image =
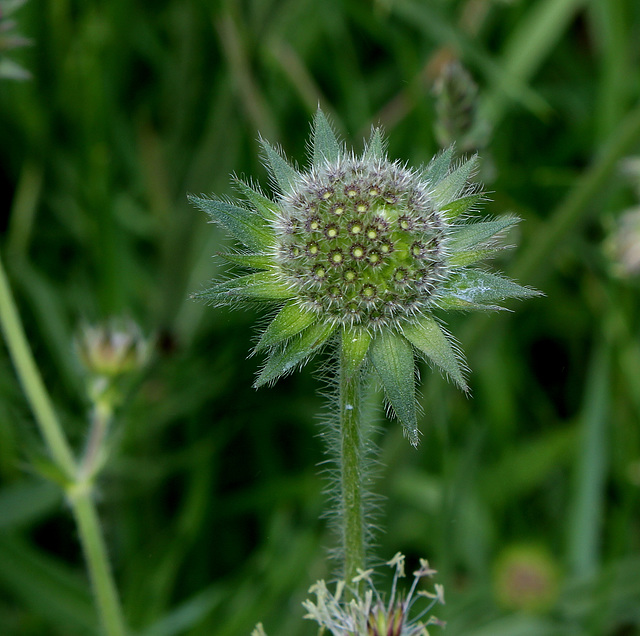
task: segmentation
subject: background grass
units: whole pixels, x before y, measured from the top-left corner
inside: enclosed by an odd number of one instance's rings
[[[158,337],[155,361],[118,416],[116,454],[100,484],[100,510],[128,621],[140,636],[240,636],[261,619],[270,635],[314,634],[313,624],[301,621],[301,603],[311,582],[331,574],[324,555],[331,539],[320,516],[325,507],[317,464],[324,459],[317,418],[322,406],[313,364],[271,389],[250,389],[258,360],[247,358],[258,313],[210,309],[187,298],[222,270],[213,254],[230,240],[186,203],[186,192],[230,193],[229,172],[251,175],[267,186],[256,143],[259,132],[303,163],[310,119],[319,102],[332,117],[341,135],[359,148],[373,123],[386,127],[390,155],[419,165],[435,154],[433,82],[443,59],[457,55],[479,84],[479,112],[491,131],[481,174],[492,194],[486,214],[516,213],[524,219],[498,267],[545,292],[546,298],[512,304],[513,314],[453,317],[448,323],[470,358],[472,400],[427,369],[423,374],[423,441],[417,452],[404,441],[399,426],[380,418],[381,474],[377,487],[384,495],[378,554],[384,560],[402,549],[410,560],[428,556],[447,592],[448,636],[640,635],[640,317],[637,281],[616,278],[603,243],[623,210],[639,202],[633,188],[619,172],[620,160],[640,149],[640,4],[634,0],[325,0],[150,0],[95,2],[30,0],[15,16],[34,46],[12,55],[34,75],[30,82],[0,84],[0,168],[3,254],[30,341],[71,440],[81,447],[87,419],[82,381],[71,343],[81,321],[128,315]],[[41,452],[36,429],[5,350],[0,351],[0,635],[97,635],[96,619],[72,520],[57,489],[28,469],[30,456]],[[525,613],[501,607],[494,584],[494,568],[504,550],[520,543],[543,547],[559,573],[559,588],[547,610]]]

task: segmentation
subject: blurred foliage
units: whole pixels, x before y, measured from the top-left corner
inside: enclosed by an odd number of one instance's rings
[[[230,192],[229,172],[254,176],[268,188],[258,157],[257,134],[281,144],[291,157],[302,158],[312,115],[319,103],[356,147],[374,124],[382,123],[390,140],[389,154],[418,165],[437,151],[433,87],[443,66],[458,59],[478,86],[476,113],[492,136],[484,141],[482,177],[492,194],[486,214],[516,213],[525,220],[510,241],[519,248],[502,256],[499,268],[547,294],[496,316],[460,316],[452,326],[469,357],[473,398],[468,399],[430,370],[423,372],[422,444],[416,452],[379,411],[381,464],[378,488],[386,497],[380,516],[379,555],[384,561],[401,549],[411,563],[427,556],[446,589],[447,636],[631,635],[640,633],[640,310],[638,281],[614,277],[603,243],[622,212],[639,202],[619,169],[620,161],[640,150],[640,4],[635,0],[326,0],[151,0],[95,2],[30,0],[11,17],[33,46],[11,51],[11,59],[32,74],[31,81],[0,83],[0,185],[3,256],[36,358],[74,445],[82,447],[87,410],[72,342],[82,322],[125,315],[158,338],[154,362],[117,417],[117,453],[101,483],[100,509],[128,621],[140,636],[241,636],[261,620],[270,636],[314,633],[299,606],[313,580],[331,576],[324,549],[332,543],[323,520],[322,442],[317,421],[323,406],[315,364],[271,389],[250,389],[257,361],[247,358],[257,313],[212,310],[188,299],[222,267],[214,255],[228,239],[186,203],[186,193]],[[96,619],[73,525],[58,490],[24,467],[43,451],[5,348],[0,351],[0,633],[12,636],[97,634]],[[499,606],[492,571],[504,549],[522,543],[538,545],[555,559],[560,579],[556,600],[537,613],[512,611]]]

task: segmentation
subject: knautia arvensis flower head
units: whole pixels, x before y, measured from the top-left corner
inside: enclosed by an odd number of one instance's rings
[[[373,570],[361,570],[351,583],[355,584],[363,584],[363,591],[353,590],[350,600],[345,598],[345,581],[337,582],[335,593],[331,593],[325,582],[320,580],[308,590],[315,595],[316,601],[306,600],[303,605],[307,611],[305,618],[316,621],[321,628],[334,636],[429,636],[428,626],[433,625],[445,626],[443,622],[429,614],[436,604],[444,604],[444,588],[436,583],[433,592],[417,589],[422,578],[430,578],[437,572],[431,568],[426,560],[421,559],[419,569],[415,571],[413,581],[409,590],[405,595],[398,587],[399,579],[405,578],[405,557],[399,552],[387,564],[395,569],[390,592],[387,598],[379,592],[372,580]],[[427,598],[427,604],[416,614],[413,606],[419,598]]]
[[[414,375],[416,354],[430,360],[466,392],[465,363],[455,343],[435,316],[443,310],[498,309],[496,302],[511,297],[528,297],[538,293],[474,266],[500,249],[494,238],[519,220],[511,215],[478,223],[470,215],[485,195],[471,181],[477,157],[454,163],[452,147],[433,159],[426,167],[412,169],[387,157],[381,131],[375,128],[363,153],[358,156],[342,147],[322,111],[317,112],[313,126],[309,169],[300,170],[288,163],[282,154],[265,141],[260,140],[276,193],[272,200],[247,182],[235,179],[242,202],[203,197],[190,197],[194,203],[227,229],[248,249],[223,255],[230,262],[253,271],[216,282],[199,296],[217,305],[249,301],[277,303],[279,310],[261,335],[255,351],[266,351],[268,360],[257,377],[256,386],[270,383],[302,364],[329,342],[340,342],[346,373],[354,373],[369,363],[381,379],[387,399],[414,445],[418,440]]]

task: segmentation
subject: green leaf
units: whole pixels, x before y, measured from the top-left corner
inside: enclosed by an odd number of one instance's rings
[[[471,302],[452,296],[446,296],[438,299],[438,309],[449,311],[512,311],[506,308],[497,305],[487,304],[483,304]]]
[[[384,159],[386,156],[385,146],[386,146],[382,132],[380,128],[374,128],[372,132],[371,136],[366,146],[363,156],[364,161],[370,161],[378,159]]]
[[[220,253],[219,256],[229,262],[244,267],[256,269],[268,269],[273,266],[273,257],[268,254],[231,253]]]
[[[261,251],[273,245],[273,235],[271,230],[259,215],[252,211],[215,198],[197,197],[189,194],[188,199],[200,209],[209,215],[212,220],[220,224],[230,231],[234,237],[251,249]]]
[[[431,316],[423,316],[417,321],[403,326],[402,330],[403,334],[417,349],[423,353],[435,364],[439,367],[464,391],[468,391],[468,386],[464,378],[465,364],[461,353],[452,346],[451,338]]]
[[[464,270],[455,274],[446,285],[447,294],[471,303],[479,303],[492,302],[509,298],[526,298],[541,295],[537,290],[521,286],[510,280],[497,275],[477,270]]]
[[[439,182],[432,192],[432,195],[440,205],[445,205],[450,203],[462,194],[467,187],[468,181],[477,163],[478,157],[475,155],[468,160],[462,163],[456,168],[451,171],[446,177]]]
[[[341,368],[349,378],[360,369],[369,348],[372,338],[369,332],[363,329],[357,329],[344,326],[342,334],[342,347]]]
[[[261,146],[262,145],[269,170],[272,176],[282,193],[290,192],[299,181],[301,176],[281,155],[281,154],[264,139],[260,139]]]
[[[458,269],[475,264],[488,258],[497,253],[502,248],[478,248],[473,250],[469,250],[453,254],[447,261],[447,265],[452,269]]]
[[[0,578],[3,588],[8,589],[19,604],[24,606],[28,614],[34,617],[44,617],[51,626],[51,633],[69,633],[96,634],[97,617],[93,606],[90,589],[85,578],[77,573],[77,568],[73,568],[62,561],[31,546],[26,541],[9,533],[1,533],[0,538]]]
[[[467,250],[477,245],[487,241],[498,233],[516,224],[521,220],[517,217],[511,216],[506,216],[490,221],[475,223],[454,227],[449,244],[450,249],[454,252]]]
[[[240,179],[236,177],[234,184],[237,190],[251,203],[264,219],[271,219],[279,213],[279,208],[277,204],[259,191]]]
[[[62,501],[62,491],[53,483],[37,479],[28,479],[5,487],[0,490],[0,531],[4,531],[32,523],[59,507]]]
[[[455,199],[443,207],[442,211],[450,221],[472,210],[476,204],[483,200],[485,196],[483,192],[475,194],[469,195]]]
[[[260,340],[255,348],[256,352],[279,343],[295,335],[312,324],[318,317],[317,313],[300,307],[297,301],[292,300],[287,303],[276,316],[264,332]]]
[[[287,341],[282,347],[271,354],[255,382],[253,387],[258,388],[268,383],[272,383],[304,362],[315,352],[324,345],[335,329],[335,325],[331,323],[318,322],[311,325],[298,336]]]
[[[431,161],[424,170],[423,174],[425,179],[431,182],[434,186],[447,176],[453,155],[454,147],[450,146],[432,160]]]
[[[313,165],[318,168],[326,162],[334,162],[339,159],[341,152],[340,145],[330,124],[323,112],[318,108],[314,120],[312,138],[313,136]]]
[[[373,365],[382,381],[386,396],[396,416],[400,421],[411,444],[416,447],[419,439],[418,434],[414,372],[415,368],[412,346],[403,336],[389,332],[384,332],[375,337],[370,348],[370,354]]]
[[[259,272],[215,283],[208,289],[193,295],[197,298],[203,298],[214,304],[231,304],[240,300],[255,300],[259,301],[278,300],[285,300],[290,298],[294,295],[289,288],[278,280],[271,272]]]

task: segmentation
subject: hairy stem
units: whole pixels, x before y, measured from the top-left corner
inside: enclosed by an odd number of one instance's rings
[[[344,571],[345,582],[350,583],[358,573],[358,569],[365,569],[365,542],[366,530],[364,516],[363,469],[364,452],[363,435],[361,419],[361,385],[360,372],[347,373],[344,348],[341,348],[340,368],[339,403],[340,420],[339,424],[340,438],[340,489],[341,525],[343,545]]]

